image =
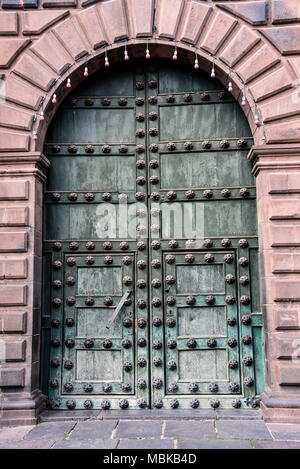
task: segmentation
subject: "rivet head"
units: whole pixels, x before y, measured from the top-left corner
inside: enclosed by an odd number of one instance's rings
[[[87,299],[86,297],[85,304],[88,306],[92,306],[94,303],[94,298],[88,297]]]
[[[228,386],[229,391],[234,392],[238,392],[239,390],[239,384],[235,382],[230,382]]]
[[[147,384],[145,379],[138,379],[137,383],[137,387],[140,389],[145,389],[147,388]]]
[[[143,241],[138,241],[136,245],[138,250],[140,251],[144,251],[146,248],[146,243]]]
[[[253,363],[253,358],[250,356],[244,356],[242,360],[244,365],[249,366],[251,366]]]
[[[237,147],[240,148],[245,148],[247,145],[247,140],[243,139],[239,139],[238,141],[237,139]]]
[[[124,276],[123,279],[123,284],[126,286],[128,286],[132,284],[132,278],[129,276]]]
[[[93,385],[90,383],[85,383],[83,387],[84,391],[84,392],[88,392],[89,393],[93,391]]]
[[[175,277],[172,275],[167,275],[165,280],[168,285],[173,285],[175,282]]]
[[[92,348],[94,345],[94,340],[92,339],[86,339],[84,342],[84,346],[87,348]]]
[[[175,318],[171,317],[170,317],[168,318],[167,318],[166,322],[168,327],[173,328],[171,327],[175,327],[176,323],[176,322]]]
[[[169,404],[172,409],[175,409],[179,407],[179,401],[177,399],[174,399],[170,400]]]
[[[103,391],[106,393],[108,393],[112,391],[112,387],[111,384],[107,383],[106,383],[104,384],[103,385]]]
[[[154,400],[154,407],[157,408],[162,408],[163,406],[163,402],[161,398],[158,398]]]
[[[214,256],[211,254],[206,254],[204,257],[204,261],[207,263],[213,263],[214,261]]]
[[[229,189],[225,188],[226,189],[222,189],[221,192],[221,196],[224,198],[229,198],[231,194],[231,191]]]
[[[102,152],[108,154],[106,153],[110,153],[111,149],[110,145],[106,144],[102,146]]]
[[[223,101],[227,99],[228,98],[228,94],[224,91],[222,91],[218,93],[218,96],[219,100]]]
[[[77,153],[77,149],[76,145],[69,145],[68,148],[68,152],[71,153]]]
[[[214,393],[218,392],[218,387],[217,383],[211,382],[213,383],[209,383],[208,388],[209,392]]]
[[[194,149],[193,148],[193,143],[188,141],[184,143],[184,148],[189,151],[190,150]]]
[[[251,316],[247,315],[243,315],[241,319],[242,323],[242,324],[246,325],[250,325],[251,323]]]
[[[131,327],[132,326],[132,322],[131,318],[127,317],[126,316],[123,320],[123,326],[129,328],[127,327]]]
[[[122,399],[119,401],[119,405],[121,409],[127,409],[129,407],[129,403],[128,400],[124,399]]]
[[[65,344],[67,348],[73,348],[75,345],[75,340],[71,338],[69,338],[65,340]]]
[[[158,104],[157,103],[157,97],[155,96],[151,96],[148,98],[148,102],[152,105]]]
[[[137,345],[141,347],[145,347],[147,343],[145,338],[144,337],[140,337],[139,339],[138,337],[137,344]]]
[[[140,154],[144,153],[145,149],[144,145],[143,145],[140,144],[136,146],[136,151],[139,155]]]
[[[249,387],[253,386],[254,382],[254,379],[251,377],[245,377],[244,380],[244,385],[248,387]]]
[[[109,106],[111,102],[110,101],[108,98],[102,98],[101,102],[103,106]]]
[[[168,361],[167,365],[168,369],[173,370],[175,370],[177,367],[177,365],[175,361],[173,360],[169,360],[171,361]]]
[[[190,407],[194,409],[199,407],[200,403],[198,399],[192,399],[190,402]]]
[[[240,408],[241,406],[241,401],[238,399],[234,399],[232,402],[232,407],[235,408]]]
[[[69,409],[74,409],[76,408],[76,404],[75,400],[71,399],[70,399],[66,401],[66,405],[68,408]]]
[[[106,192],[102,194],[102,200],[105,201],[110,201],[111,199],[111,194],[107,192]]]
[[[85,152],[90,154],[94,153],[94,149],[93,145],[86,145],[85,148]]]
[[[111,406],[111,404],[109,400],[103,400],[101,403],[101,408],[104,410],[109,410]]]
[[[119,146],[119,152],[122,153],[127,153],[128,151],[128,146],[123,144]]]
[[[152,233],[159,233],[160,229],[160,226],[157,224],[152,224],[150,228]]]
[[[153,320],[153,324],[156,328],[157,327],[161,326],[162,322],[162,320],[158,317],[154,317]]]
[[[200,97],[201,101],[205,101],[206,102],[210,100],[210,96],[209,93],[205,92],[204,92],[200,94]]]
[[[54,201],[59,201],[61,197],[61,195],[59,193],[55,192],[51,194],[51,199]]]
[[[132,258],[129,256],[124,256],[122,259],[123,264],[126,265],[130,265],[132,262]]]
[[[187,347],[193,349],[191,348],[196,348],[197,344],[196,340],[194,339],[188,339],[186,345],[187,343]]]
[[[171,382],[168,386],[168,391],[172,393],[173,393],[178,391],[178,387],[177,383],[173,382],[172,384]]]
[[[147,407],[147,403],[145,399],[143,398],[139,398],[137,401],[137,403],[138,407],[142,408],[146,408]]]
[[[158,350],[162,348],[162,342],[159,340],[154,340],[152,344],[153,348],[153,349]]]
[[[140,81],[137,81],[136,84],[136,89],[139,90],[143,90],[144,88],[144,83]]]
[[[141,279],[137,280],[137,287],[140,288],[145,288],[146,286],[146,281],[144,279]]]
[[[185,262],[190,264],[194,262],[195,258],[194,259],[194,255],[190,254],[186,254],[185,257]]]
[[[216,339],[212,338],[209,338],[207,341],[207,346],[210,348],[214,348],[217,346],[217,342]]]
[[[64,368],[69,370],[73,368],[73,362],[70,360],[66,360],[64,363]]]
[[[231,369],[237,369],[238,367],[238,361],[235,359],[231,359],[230,361],[229,359],[228,366]]]
[[[201,145],[202,145],[202,148],[205,149],[210,149],[211,147],[211,142],[207,140],[204,140]]]
[[[227,318],[227,324],[231,326],[235,326],[237,322],[235,317],[231,316]]]
[[[161,287],[161,283],[160,279],[156,278],[154,278],[151,283],[152,287],[155,288],[159,288]]]
[[[244,305],[248,305],[250,302],[250,297],[246,295],[242,295],[240,298],[240,303]]]
[[[111,348],[112,346],[112,341],[109,339],[104,339],[102,343],[103,347],[107,349]]]
[[[52,300],[52,304],[55,308],[59,308],[60,307],[62,302],[60,298],[53,298]]]
[[[159,241],[157,240],[153,240],[151,243],[151,245],[152,249],[156,250],[160,249],[161,246]]]
[[[155,80],[150,80],[148,83],[148,87],[151,89],[155,89],[157,86],[157,81]]]
[[[85,259],[85,263],[88,265],[93,265],[95,261],[94,257],[92,256],[87,256]]]
[[[215,303],[215,297],[212,295],[207,295],[205,298],[205,303],[211,305]]]
[[[154,128],[150,128],[149,131],[149,135],[152,136],[157,136],[158,134],[158,129],[153,127]],[[157,146],[157,150],[158,150],[158,146],[155,144],[153,144]],[[151,144],[150,147],[150,151],[152,151],[151,148]]]
[[[74,257],[68,257],[66,261],[69,266],[74,266],[76,263],[76,258]]]
[[[59,382],[57,378],[54,378],[50,380],[49,383],[50,387],[54,389],[55,388],[59,387]]]
[[[145,118],[144,114],[140,113],[139,112],[136,116],[136,120],[139,122],[144,122]]]
[[[145,367],[147,364],[147,362],[145,358],[144,357],[140,357],[139,359],[138,357],[137,363],[139,367]]]
[[[113,297],[110,296],[106,296],[104,299],[104,305],[109,306],[113,305]]]
[[[113,262],[113,258],[110,256],[105,256],[103,261],[105,265],[111,265]]]
[[[154,307],[158,307],[161,306],[161,299],[157,297],[156,297],[152,299],[152,304]]]
[[[64,384],[64,390],[67,392],[72,392],[74,388],[72,383],[68,382]]]
[[[220,401],[217,399],[214,399],[210,400],[210,406],[215,409],[219,407],[220,405]]]
[[[140,138],[143,138],[145,136],[145,132],[144,129],[137,129],[136,132],[136,136]]]
[[[231,245],[231,243],[230,239],[226,238],[225,238],[221,240],[221,243],[222,247],[230,247]]]
[[[242,248],[244,248],[248,247],[249,244],[247,239],[240,239],[238,244],[240,244],[238,245]]]
[[[61,250],[62,246],[62,243],[60,242],[55,242],[53,245],[53,250],[57,251]]]
[[[152,122],[153,121],[157,120],[158,116],[158,115],[157,113],[152,111],[152,112],[149,113],[149,118]]]
[[[139,186],[145,185],[146,181],[145,177],[143,176],[139,176],[136,180],[137,185],[141,185]],[[138,192],[137,194],[136,192],[136,197],[140,197],[142,198],[137,200],[142,200],[144,198],[144,194],[140,192]]]
[[[57,260],[53,262],[52,266],[54,270],[60,270],[62,267],[62,262]]]
[[[137,265],[138,269],[143,270],[146,268],[146,264],[147,265],[145,260],[141,260],[137,262]]]
[[[168,95],[166,98],[166,102],[170,103],[174,103],[175,101],[175,96],[173,95]]]
[[[137,307],[140,309],[145,309],[147,305],[146,301],[143,299],[138,299],[137,302]]]
[[[225,301],[226,303],[231,305],[235,303],[235,299],[232,295],[228,295],[225,297]]]
[[[72,250],[78,250],[79,248],[79,243],[74,241],[73,241],[69,243],[69,248]]]
[[[130,340],[128,339],[123,339],[122,343],[122,347],[126,349],[129,349],[131,346],[132,345]]]
[[[154,388],[156,389],[160,389],[162,387],[163,383],[162,379],[160,378],[157,378],[153,379],[152,383]]]
[[[75,322],[73,318],[66,318],[66,321],[65,322],[67,327],[73,327],[75,324]]]
[[[250,191],[246,188],[242,188],[241,187],[240,192],[241,197],[245,198],[249,197],[250,193]]]
[[[55,328],[59,327],[61,323],[59,319],[57,318],[55,318],[51,320],[51,325],[54,329]]]
[[[211,248],[213,245],[213,240],[211,239],[205,239],[203,243],[203,246],[206,248]]]
[[[151,264],[154,269],[156,269],[160,268],[161,264],[159,259],[153,259],[151,263]]]
[[[76,302],[76,301],[75,297],[71,296],[69,297],[67,297],[66,300],[66,304],[69,306],[73,306]]]
[[[169,264],[173,264],[175,261],[175,256],[171,255],[166,255],[166,263]]]
[[[191,102],[192,100],[192,94],[188,93],[187,93],[183,95],[183,101],[186,102]]]
[[[51,345],[54,347],[59,347],[61,343],[60,339],[57,337],[55,339],[54,337],[51,341]]]
[[[169,339],[167,342],[167,347],[171,349],[175,349],[177,347],[177,343],[176,340],[172,339]]]
[[[228,264],[233,262],[234,258],[235,257],[231,254],[225,254],[224,258],[224,262]]]
[[[136,162],[136,167],[139,169],[144,169],[145,167],[145,161],[141,159]]]
[[[51,147],[51,152],[54,153],[59,153],[61,148],[59,145],[54,145],[52,146]]]
[[[169,142],[167,145],[167,149],[170,151],[174,151],[176,148],[176,144],[173,142]]]
[[[153,185],[155,185],[159,183],[159,177],[156,175],[154,175],[150,177],[150,183]]]
[[[124,383],[122,383],[122,390],[125,392],[130,392],[132,388],[131,384],[126,382]]]
[[[158,367],[162,365],[163,361],[162,361],[161,357],[154,357],[153,362],[154,366]]]
[[[68,199],[71,201],[76,201],[78,197],[78,195],[74,192],[73,192],[68,195]]]
[[[193,382],[189,384],[188,387],[190,392],[197,392],[199,388],[197,383],[193,383]]]
[[[88,241],[86,244],[86,249],[89,250],[94,250],[95,248],[95,243],[92,241]]]
[[[230,273],[231,274],[227,274],[225,277],[225,279],[226,283],[230,284],[234,283],[235,279],[235,276],[234,275]]]
[[[229,347],[233,348],[237,346],[237,340],[233,337],[231,337],[227,339],[227,343]]]
[[[196,302],[196,298],[194,296],[190,295],[186,297],[186,303],[189,305],[194,305]]]
[[[138,327],[141,328],[145,328],[147,324],[147,321],[143,318],[139,318],[138,321]]]
[[[242,342],[246,345],[250,345],[252,341],[252,337],[250,335],[246,334],[242,336]]]
[[[158,160],[150,160],[149,165],[152,169],[157,169],[159,165]]]
[[[208,199],[212,198],[213,194],[212,190],[208,189],[207,189],[203,191],[203,196]]]
[[[132,369],[132,363],[129,361],[125,361],[123,365],[123,369],[126,371],[131,371]]]
[[[156,201],[158,201],[160,198],[160,194],[157,192],[152,192],[150,196],[151,200]]]
[[[83,404],[86,409],[90,409],[93,407],[93,403],[92,400],[88,399],[86,400],[85,400]]]
[[[241,266],[243,266],[243,267],[248,265],[248,258],[244,257],[240,257],[238,261]]]
[[[140,97],[136,98],[135,102],[137,106],[141,106],[144,105],[144,99]]]
[[[169,248],[174,249],[178,247],[178,242],[175,240],[170,240],[168,244]]]
[[[123,250],[128,250],[129,248],[129,243],[125,241],[124,241],[120,243],[120,249]]]
[[[219,144],[220,148],[228,148],[229,146],[229,141],[224,139],[225,140],[221,140]]]
[[[168,199],[171,200],[175,200],[177,197],[177,195],[175,191],[168,191],[167,196]]]
[[[195,198],[195,191],[191,190],[189,190],[185,192],[185,194],[186,198],[190,200]]]

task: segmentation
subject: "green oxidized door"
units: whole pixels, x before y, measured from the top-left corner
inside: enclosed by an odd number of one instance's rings
[[[49,130],[44,150],[51,163],[45,195],[44,247],[43,370],[42,386],[52,408],[172,408],[245,407],[264,387],[262,330],[259,293],[255,184],[246,155],[252,143],[248,124],[238,105],[226,91],[204,73],[191,71],[181,66],[158,61],[150,66],[142,63],[108,70],[89,78],[66,99]]]

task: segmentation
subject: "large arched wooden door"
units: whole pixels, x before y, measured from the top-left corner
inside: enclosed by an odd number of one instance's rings
[[[42,386],[50,406],[61,409],[72,408],[173,408],[246,407],[249,400],[261,392],[264,386],[263,353],[260,306],[255,182],[246,155],[252,143],[250,130],[242,111],[231,95],[207,75],[176,64],[156,61],[150,65],[141,63],[121,66],[102,71],[89,78],[66,99],[49,129],[44,151],[51,163],[45,194],[44,241],[43,371]]]

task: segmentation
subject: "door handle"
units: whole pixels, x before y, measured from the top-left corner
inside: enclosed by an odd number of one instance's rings
[[[116,308],[114,312],[110,318],[106,326],[107,329],[109,329],[115,320],[118,314],[122,308],[127,298],[131,295],[132,291],[131,290],[127,290],[122,297]]]

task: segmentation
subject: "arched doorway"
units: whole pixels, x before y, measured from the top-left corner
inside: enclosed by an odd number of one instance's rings
[[[251,131],[239,106],[228,92],[205,73],[188,70],[183,66],[165,61],[152,62],[150,67],[142,61],[96,73],[73,91],[61,107],[48,131],[44,151],[51,163],[45,195],[44,244],[43,370],[42,387],[50,406],[58,408],[175,408],[244,407],[264,389],[264,365],[260,306],[255,182],[246,155],[252,144]]]

